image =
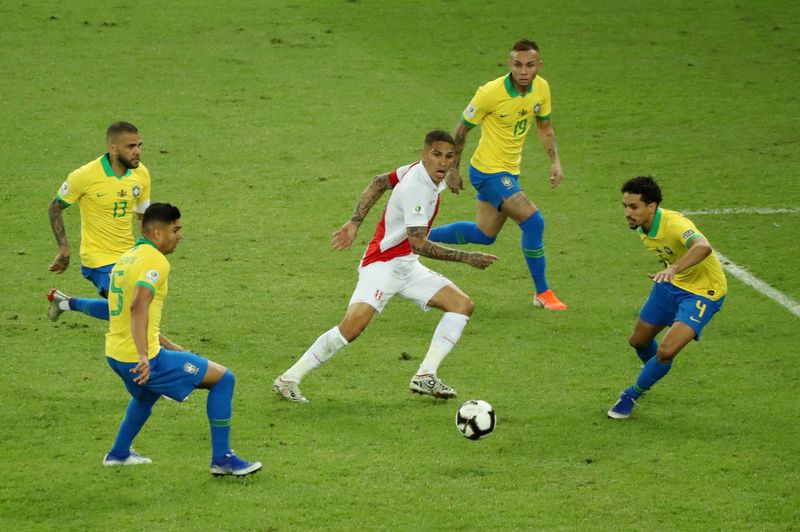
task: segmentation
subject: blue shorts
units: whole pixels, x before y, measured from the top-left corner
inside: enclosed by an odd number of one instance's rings
[[[668,282],[654,283],[648,298],[640,311],[639,318],[649,324],[661,326],[670,326],[676,321],[684,323],[691,327],[696,332],[695,341],[700,339],[702,329],[721,308],[725,297],[715,301],[679,288]]]
[[[157,355],[150,360],[150,377],[146,384],[141,385],[133,381],[139,374],[130,372],[138,364],[118,361],[107,356],[107,362],[111,367],[122,379],[128,391],[134,399],[144,402],[154,402],[162,395],[179,402],[183,401],[190,395],[205,376],[208,366],[208,360],[194,353],[171,351],[162,347]]]
[[[89,268],[81,265],[81,271],[82,275],[96,286],[100,295],[105,298],[107,298],[110,284],[110,274],[115,264],[111,264],[97,268]]]
[[[491,173],[484,173],[469,165],[469,175],[470,181],[477,192],[477,199],[492,204],[495,208],[499,210],[502,203],[512,195],[522,190],[518,182],[518,176],[507,172]]]

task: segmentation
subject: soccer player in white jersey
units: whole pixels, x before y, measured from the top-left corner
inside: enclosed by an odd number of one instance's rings
[[[289,401],[307,402],[298,386],[306,374],[320,366],[362,333],[376,312],[380,313],[391,298],[398,295],[414,302],[425,311],[435,307],[445,312],[435,331],[427,354],[410,382],[410,391],[445,399],[456,397],[456,391],[437,378],[438,367],[458,341],[474,309],[474,304],[469,297],[447,278],[426,268],[418,260],[419,255],[440,260],[462,262],[479,269],[485,269],[496,260],[495,256],[478,252],[463,252],[428,241],[427,235],[438,211],[441,191],[445,188],[444,177],[454,161],[454,139],[446,131],[436,130],[427,134],[419,161],[375,177],[362,194],[351,219],[335,232],[331,243],[334,248],[342,250],[352,245],[360,226],[370,209],[386,190],[393,189],[373,238],[363,256],[358,269],[359,279],[344,317],[340,323],[320,336],[294,365],[273,382],[273,391]]]

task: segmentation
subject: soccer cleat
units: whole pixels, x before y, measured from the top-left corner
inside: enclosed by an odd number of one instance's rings
[[[625,419],[629,418],[633,409],[638,403],[629,395],[623,391],[616,403],[611,408],[607,413],[608,417],[614,419]]]
[[[238,457],[231,451],[223,457],[224,458],[212,460],[210,467],[211,475],[220,476],[230,475],[235,476],[244,476],[259,471],[262,467],[261,462],[250,462]]]
[[[123,458],[118,457],[109,453],[106,454],[102,462],[103,466],[126,466],[148,464],[152,463],[151,459],[139,454],[132,449],[130,449],[130,453],[127,457]]]
[[[549,289],[545,291],[535,295],[533,299],[533,303],[535,307],[551,310],[567,310],[567,305],[560,301],[552,290]]]
[[[287,400],[295,402],[300,402],[305,403],[309,402],[300,391],[298,383],[284,380],[279,376],[274,381],[272,387],[273,392]]]
[[[422,375],[415,375],[411,380],[409,386],[410,390],[414,393],[425,394],[441,399],[447,399],[456,397],[457,393],[454,389],[444,383],[433,374],[426,374]]]
[[[47,298],[49,302],[48,315],[49,319],[54,322],[58,320],[61,314],[64,310],[60,308],[60,302],[69,300],[69,296],[61,292],[55,288],[51,288],[47,295]]]

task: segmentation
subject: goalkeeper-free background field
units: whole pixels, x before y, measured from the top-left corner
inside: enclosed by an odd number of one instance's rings
[[[554,2],[509,8],[506,2],[344,0],[297,2],[3,2],[0,6],[0,245],[2,370],[0,374],[0,529],[336,529],[795,530],[800,528],[800,413],[797,348],[798,316],[733,277],[724,309],[626,422],[611,422],[604,413],[640,368],[626,340],[657,265],[624,223],[618,190],[624,178],[655,174],[670,209],[790,209],[782,214],[693,215],[693,219],[720,252],[793,300],[799,299],[800,115],[800,13],[795,2]],[[522,170],[524,187],[545,214],[550,283],[571,308],[563,314],[533,310],[530,285],[518,248],[519,231],[510,223],[491,250],[501,259],[486,272],[423,259],[470,294],[478,307],[461,341],[439,371],[464,399],[483,398],[496,406],[500,423],[491,438],[474,443],[459,436],[452,421],[458,404],[413,396],[406,389],[440,316],[395,300],[360,339],[303,382],[310,405],[280,403],[269,385],[322,332],[340,321],[356,278],[355,266],[380,213],[376,206],[352,249],[339,254],[328,247],[329,235],[345,220],[370,177],[413,160],[428,129],[452,129],[477,86],[504,73],[507,49],[523,35],[539,41],[554,99],[553,116],[566,178],[556,191],[548,188],[548,163],[535,135],[528,142]],[[208,473],[209,442],[203,391],[184,404],[161,402],[135,444],[153,466],[108,470],[100,466],[123,414],[128,395],[103,359],[104,323],[75,313],[49,323],[44,296],[52,285],[74,295],[91,296],[93,288],[78,274],[79,209],[64,211],[75,262],[60,278],[46,271],[56,250],[46,208],[67,173],[104,152],[104,128],[118,119],[134,122],[144,134],[143,160],[153,175],[154,198],[181,206],[186,237],[175,254],[163,329],[172,338],[236,371],[233,446],[240,455],[264,462],[264,471],[249,479],[213,478]],[[459,196],[444,195],[439,223],[473,217],[474,197],[470,187]]]

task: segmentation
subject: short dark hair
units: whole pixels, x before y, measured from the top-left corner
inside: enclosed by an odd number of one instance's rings
[[[180,211],[177,207],[167,203],[152,203],[144,212],[142,223],[142,231],[145,232],[151,230],[155,224],[170,224],[180,219],[181,215]]]
[[[118,135],[122,133],[139,133],[138,128],[134,125],[128,122],[123,121],[119,121],[110,125],[107,130],[106,135],[106,140],[109,141],[114,138]]]
[[[428,133],[425,138],[425,147],[429,147],[433,145],[434,142],[438,142],[443,141],[455,146],[455,142],[451,134],[446,131],[442,130],[433,130]]]
[[[536,42],[528,39],[519,39],[512,47],[512,51],[528,51],[533,50],[539,52],[539,48]]]
[[[649,176],[637,176],[626,181],[621,188],[622,194],[626,193],[639,194],[644,202],[660,204],[662,201],[662,193],[660,188],[653,177]]]

